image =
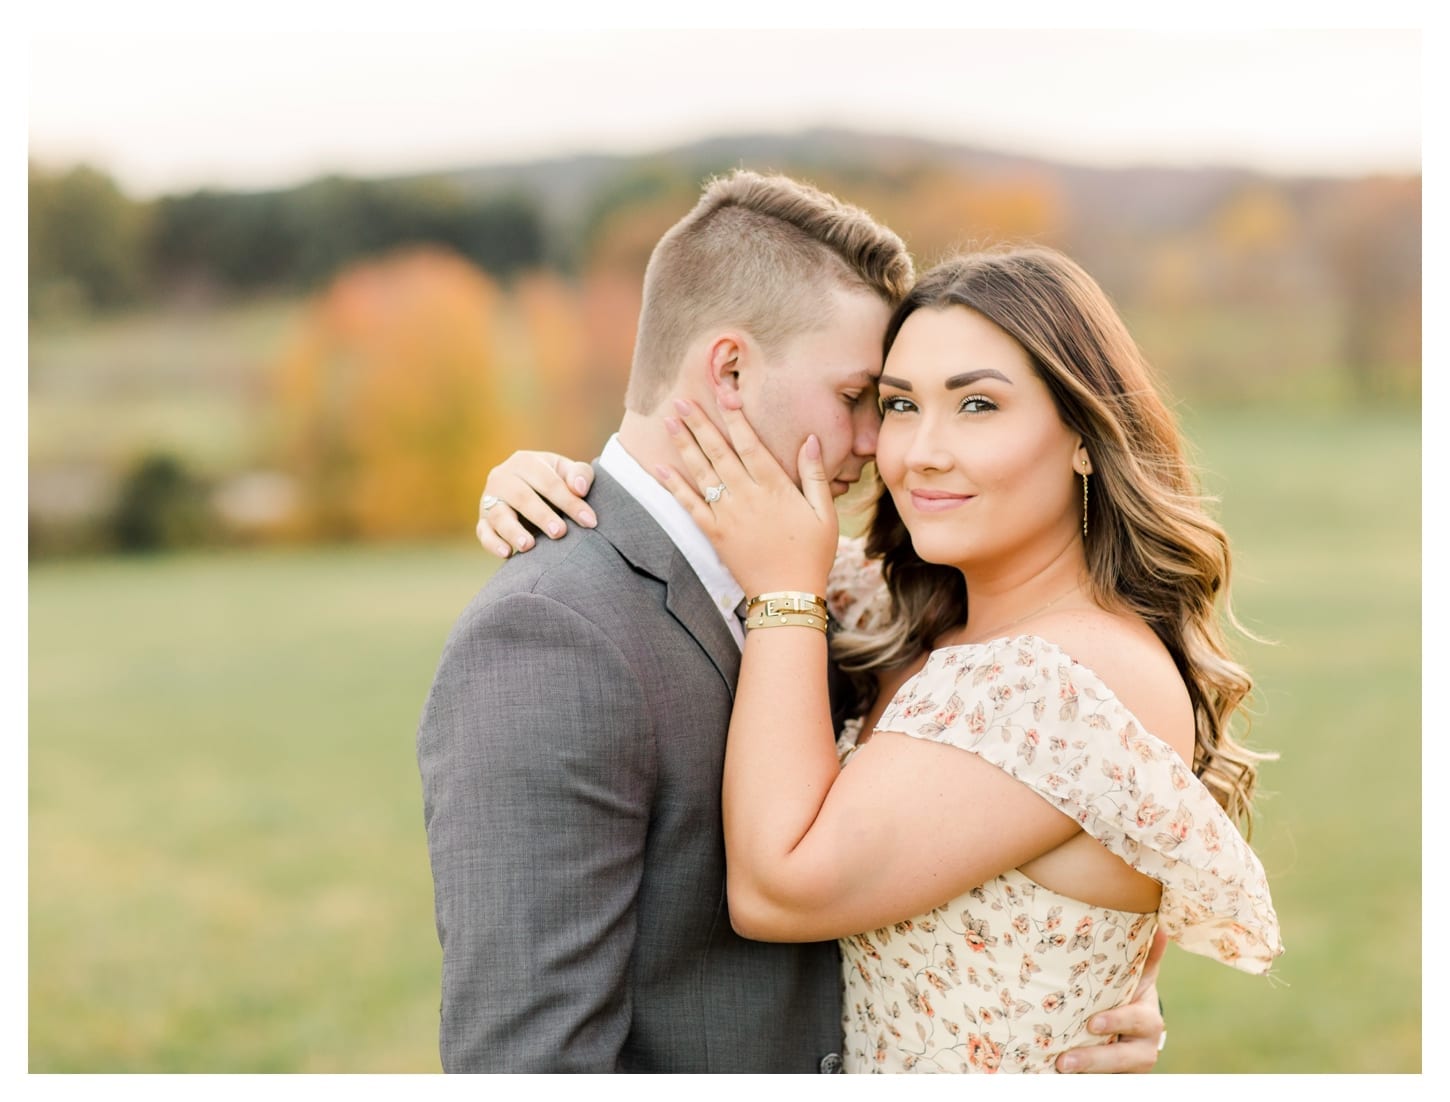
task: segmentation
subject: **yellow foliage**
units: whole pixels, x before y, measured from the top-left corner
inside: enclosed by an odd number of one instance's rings
[[[1241,191],[1219,211],[1214,221],[1214,230],[1221,243],[1231,251],[1241,253],[1261,253],[1283,248],[1294,238],[1297,229],[1295,215],[1282,193],[1267,186],[1254,186]]]
[[[1201,251],[1192,241],[1181,238],[1168,238],[1148,243],[1144,248],[1144,275],[1142,293],[1145,302],[1156,307],[1184,308],[1202,300]]]
[[[584,377],[589,341],[577,291],[554,274],[538,273],[519,281],[514,292],[515,314],[522,324],[520,348],[533,388],[531,406],[538,411],[540,436],[531,446],[578,456],[592,455],[597,448],[587,397],[581,384]]]
[[[287,415],[292,464],[306,503],[303,532],[312,536],[379,538],[466,534],[475,519],[481,472],[519,444],[509,429],[513,419],[500,402],[494,318],[500,294],[485,274],[451,253],[432,248],[407,251],[345,270],[311,306],[302,331],[281,366],[280,396]]]

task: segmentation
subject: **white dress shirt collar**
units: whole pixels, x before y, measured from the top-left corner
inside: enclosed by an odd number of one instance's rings
[[[627,452],[616,434],[611,436],[600,456],[599,463],[659,524],[680,551],[696,574],[739,645],[743,646],[743,628],[734,611],[744,596],[743,589],[721,561],[707,538],[687,512],[664,487]]]

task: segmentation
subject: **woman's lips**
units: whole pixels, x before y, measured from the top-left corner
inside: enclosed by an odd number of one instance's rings
[[[914,508],[921,512],[942,512],[958,507],[972,500],[975,495],[959,494],[933,490],[911,490],[910,495]]]

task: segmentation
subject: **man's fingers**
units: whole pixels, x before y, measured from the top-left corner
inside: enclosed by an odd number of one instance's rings
[[[1141,1073],[1151,1071],[1156,1064],[1157,1056],[1156,1041],[1152,1043],[1135,1040],[1073,1049],[1059,1056],[1055,1066],[1061,1072],[1101,1074]]]
[[[1149,1041],[1155,1046],[1164,1026],[1155,998],[1151,1001],[1140,999],[1094,1016],[1088,1023],[1089,1031],[1100,1036],[1117,1035],[1125,1039]]]
[[[1136,1002],[1144,998],[1150,988],[1156,988],[1156,979],[1169,942],[1168,936],[1160,927],[1156,932],[1137,988],[1132,1001]],[[1157,998],[1156,989],[1150,999],[1156,1006]]]
[[[1058,1057],[1057,1066],[1060,1071],[1101,1073],[1148,1072],[1156,1065],[1164,1023],[1159,1010],[1155,983],[1140,988],[1133,1001],[1095,1015],[1088,1022],[1088,1031],[1099,1036],[1117,1036],[1117,1043],[1072,1049]],[[1154,972],[1162,956],[1162,947],[1156,944],[1148,957]]]

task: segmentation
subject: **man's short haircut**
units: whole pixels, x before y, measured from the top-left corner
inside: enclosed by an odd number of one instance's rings
[[[766,355],[774,355],[791,337],[819,329],[831,321],[830,291],[839,288],[872,292],[893,308],[912,286],[913,264],[901,239],[862,210],[788,177],[738,170],[710,181],[695,208],[665,234],[653,251],[645,275],[642,307],[625,405],[632,412],[650,412],[674,385],[686,348],[707,328],[737,326],[756,340]]]

